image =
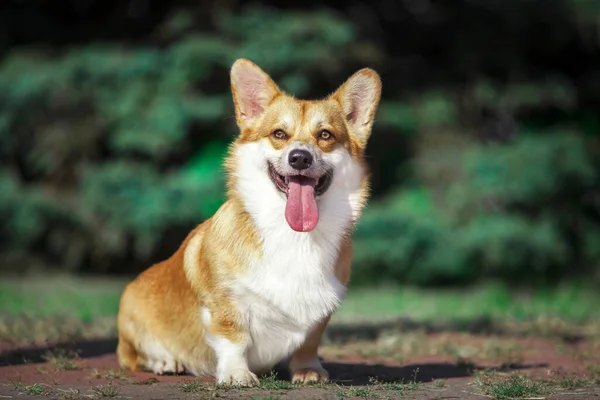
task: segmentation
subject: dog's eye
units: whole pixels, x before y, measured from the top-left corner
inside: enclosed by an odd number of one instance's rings
[[[324,140],[329,140],[333,138],[334,137],[332,133],[326,130],[323,130],[319,133],[318,138]]]
[[[278,129],[279,130],[275,130],[272,134],[273,137],[277,139],[285,139],[287,138],[287,134],[282,130]]]

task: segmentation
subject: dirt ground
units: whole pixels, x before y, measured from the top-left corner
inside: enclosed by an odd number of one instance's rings
[[[470,334],[457,332],[435,333],[415,331],[367,338],[348,336],[343,342],[325,343],[320,351],[332,383],[305,387],[292,385],[284,369],[276,371],[277,375],[264,378],[260,387],[251,389],[217,387],[208,379],[203,380],[190,376],[157,376],[151,373],[135,373],[119,371],[115,353],[116,339],[103,339],[55,345],[35,345],[12,342],[0,342],[0,398],[40,398],[73,399],[96,398],[184,399],[188,398],[285,399],[395,398],[434,399],[519,398],[504,383],[516,376],[525,376],[525,382],[540,382],[540,386],[523,393],[520,398],[581,399],[600,398],[600,341],[577,338],[544,338]]]
[[[266,377],[261,387],[250,389],[216,387],[209,379],[203,380],[189,376],[157,376],[151,373],[133,373],[119,371],[114,351],[117,340],[95,340],[56,346],[24,346],[17,343],[4,343],[0,345],[0,398],[45,398],[68,399],[101,398],[180,399],[194,398],[275,399],[401,398],[430,399],[465,399],[489,397],[503,398],[490,395],[481,376],[500,381],[516,374],[523,374],[533,381],[539,378],[548,385],[541,396],[535,398],[585,399],[600,397],[600,386],[597,377],[600,373],[600,347],[597,343],[582,341],[571,343],[549,339],[531,338],[511,338],[508,345],[503,338],[461,334],[429,334],[419,342],[407,349],[401,347],[416,339],[409,333],[405,338],[378,340],[349,340],[343,345],[325,345],[322,350],[325,366],[329,370],[332,383],[301,388],[290,384],[284,370],[276,371],[281,380]],[[397,339],[402,345],[393,344]],[[489,349],[491,342],[496,348]],[[453,344],[458,352],[451,350]]]

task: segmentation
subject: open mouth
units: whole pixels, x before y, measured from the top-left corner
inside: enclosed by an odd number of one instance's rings
[[[332,180],[333,171],[329,171],[318,178],[313,178],[302,175],[297,175],[283,176],[276,171],[272,164],[268,164],[269,175],[275,186],[286,195],[286,199],[285,218],[289,225],[294,231],[301,232],[309,232],[315,228],[319,219],[319,212],[316,197],[326,192],[330,185]]]
[[[269,176],[277,188],[282,192],[287,195],[289,194],[289,188],[290,178],[292,181],[297,180],[305,184],[313,185],[314,189],[314,195],[317,196],[324,194],[330,186],[332,180],[333,172],[334,171],[330,170],[317,179],[301,175],[285,176],[279,174],[271,163],[268,163]]]

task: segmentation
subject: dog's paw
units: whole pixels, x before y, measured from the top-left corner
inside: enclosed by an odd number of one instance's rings
[[[219,375],[217,378],[217,382],[218,384],[238,386],[249,387],[254,386],[259,384],[259,380],[257,376],[249,370],[245,369],[236,369]]]
[[[320,367],[314,368],[302,368],[297,370],[293,372],[292,377],[292,382],[295,383],[304,383],[302,384],[311,383],[326,382],[329,378],[328,372],[324,369]]]
[[[183,364],[178,362],[173,359],[167,360],[151,360],[148,362],[148,366],[152,371],[158,375],[173,374],[183,374],[185,371]]]

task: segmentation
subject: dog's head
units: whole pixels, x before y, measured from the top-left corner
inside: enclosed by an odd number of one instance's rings
[[[230,174],[230,189],[240,196],[251,214],[264,214],[265,210],[285,217],[291,229],[301,232],[312,231],[318,225],[320,210],[338,207],[343,209],[343,202],[352,203],[349,217],[356,218],[367,194],[366,172],[363,154],[371,129],[381,92],[381,82],[377,73],[370,69],[362,69],[349,78],[337,91],[324,99],[316,101],[298,100],[282,92],[269,76],[252,62],[241,58],[235,62],[231,69],[231,83],[237,123],[241,132],[231,151],[227,164]]]

